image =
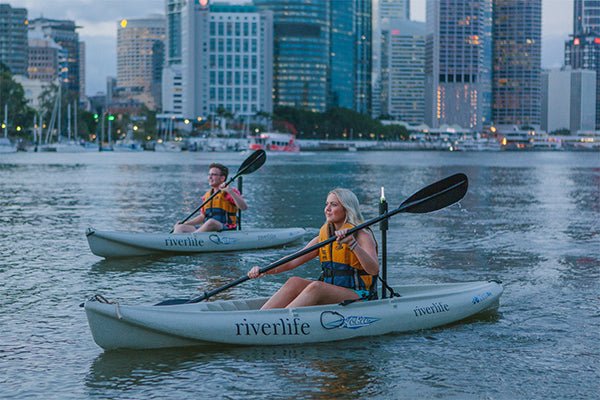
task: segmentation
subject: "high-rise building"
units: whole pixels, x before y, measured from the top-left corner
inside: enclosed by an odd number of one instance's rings
[[[116,77],[108,76],[107,75],[106,82],[106,91],[105,102],[103,105],[103,109],[107,105],[113,103],[115,100],[117,88],[117,81]]]
[[[331,3],[330,18],[330,56],[329,67],[330,75],[329,82],[330,86],[329,91],[329,98],[327,102],[328,107],[342,107],[350,109],[354,109],[354,89],[355,73],[357,65],[354,61],[355,46],[354,17],[355,12],[354,7],[354,1],[340,1]]]
[[[592,33],[600,34],[600,2],[596,0],[574,0],[573,4],[574,6],[573,35],[589,34]]]
[[[381,33],[389,28],[389,21],[393,20],[397,21],[410,19],[410,0],[372,0],[372,72],[371,76],[372,94],[372,108],[371,115],[376,118],[382,114],[382,101],[387,101],[381,94],[381,78],[382,68],[381,64],[382,52],[381,44],[383,39]]]
[[[151,79],[150,89],[152,96],[155,100],[155,107],[157,110],[161,108],[162,92],[162,76],[165,58],[165,46],[163,41],[155,41],[152,47]]]
[[[44,18],[42,17],[30,21],[29,25],[30,29],[39,30],[43,32],[44,36],[51,39],[61,47],[65,58],[58,63],[65,63],[60,69],[59,74],[59,78],[63,86],[63,88],[74,95],[79,96],[80,74],[79,39],[79,35],[77,31],[78,27],[73,20],[60,20]]]
[[[426,12],[427,37],[426,52],[426,92],[425,121],[432,127],[437,128],[444,124],[479,130],[485,125],[490,124],[492,115],[492,0],[428,0]]]
[[[85,68],[86,56],[86,47],[85,42],[81,41],[79,43],[79,54],[80,68],[79,73],[80,99],[85,99],[86,95],[85,93],[86,87],[86,72]]]
[[[598,34],[593,33],[584,33],[572,35],[570,39],[565,42],[565,66],[569,67],[573,70],[582,69],[596,71],[596,77],[600,76],[600,34]],[[595,129],[600,130],[600,102],[597,102],[596,106]],[[597,79],[595,85],[596,99],[600,100],[600,79]]]
[[[273,12],[274,29],[273,82],[273,97],[275,105],[296,107],[321,112],[326,110],[328,103],[330,51],[330,2],[326,1],[296,0],[254,0],[254,4],[260,9]]]
[[[239,115],[254,115],[258,112],[272,112],[273,26],[273,14],[268,11],[262,11],[251,5],[209,4],[205,2],[187,2],[182,13],[182,84],[183,98],[182,109],[183,117],[193,119],[210,116],[223,111]]]
[[[410,0],[374,0],[373,5],[374,9],[378,4],[380,19],[383,27],[388,27],[391,20],[410,20]]]
[[[573,70],[566,68],[564,69],[555,69],[543,72],[542,76],[543,82],[543,96],[541,125],[542,129],[552,132],[563,129],[569,129],[573,135],[580,130],[595,130],[595,117],[596,95],[595,88],[596,72],[592,70]]]
[[[28,28],[27,9],[23,8],[13,8],[8,4],[0,4],[0,62],[10,69],[12,74],[27,75],[28,59],[28,38],[27,34]]]
[[[330,35],[329,89],[328,107],[342,107],[354,110],[361,113],[369,113],[371,105],[371,0],[351,0],[347,1],[330,2]]]
[[[134,99],[143,103],[150,109],[154,110],[159,106],[161,97],[155,91],[156,73],[157,69],[162,72],[162,61],[164,53],[165,27],[165,19],[161,16],[153,16],[148,18],[127,20],[123,20],[118,23],[117,38],[117,84],[120,98]],[[160,65],[156,65],[158,60],[153,52],[160,51]],[[160,43],[157,48],[157,42]]]
[[[381,70],[381,114],[415,125],[424,123],[425,67],[425,23],[405,20],[391,19],[382,33]]]
[[[166,0],[166,15],[165,64],[162,73],[161,96],[162,94],[162,112],[169,118],[175,114],[181,118],[183,107],[182,66],[182,12],[185,5],[185,0]]]
[[[181,28],[181,17],[183,8],[185,4],[185,0],[166,0],[166,38],[165,42],[166,46],[166,67],[167,67],[173,64],[180,64],[182,55],[181,50],[182,43]]]
[[[66,56],[61,46],[56,43],[53,39],[45,36],[41,29],[30,29],[28,33],[29,60],[28,65],[28,77],[31,79],[49,83],[55,83],[58,78],[60,69],[69,68],[64,61],[66,61]],[[58,63],[60,59],[62,65]]]
[[[541,17],[542,13],[541,0],[516,1],[512,0],[494,0],[493,11],[493,114],[492,119],[494,124],[505,125],[515,124],[519,125],[540,126],[541,110]]]
[[[321,112],[331,107],[343,107],[364,113],[370,112],[371,104],[371,91],[372,53],[371,49],[372,19],[371,0],[320,1],[304,0],[255,0],[254,4],[262,10],[272,11],[274,15],[274,103],[279,106],[290,106]]]
[[[355,79],[353,83],[354,87],[354,111],[365,114],[370,114],[372,111],[372,89],[371,85],[372,75],[372,0],[354,0],[355,8],[354,20],[355,28],[354,36],[356,45],[354,51],[354,62],[356,66]]]

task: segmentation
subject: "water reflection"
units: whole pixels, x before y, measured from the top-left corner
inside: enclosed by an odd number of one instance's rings
[[[111,392],[134,391],[145,386],[152,387],[159,382],[168,382],[184,376],[195,381],[198,389],[203,391],[203,397],[221,397],[226,392],[232,399],[243,395],[247,398],[261,396],[291,398],[354,398],[378,393],[377,376],[381,367],[373,357],[373,342],[366,339],[358,339],[353,342],[336,344],[339,351],[334,357],[327,351],[328,345],[261,347],[236,347],[215,345],[208,348],[192,348],[142,351],[116,351],[102,353],[93,361],[85,378],[85,385],[91,390],[102,390],[109,398]],[[290,385],[296,389],[286,395],[281,389]],[[233,385],[230,380],[234,375],[236,379]]]
[[[16,154],[0,165],[0,218],[3,261],[0,265],[0,325],[9,348],[0,357],[0,368],[9,393],[27,391],[28,397],[56,396],[83,398],[191,398],[197,396],[219,398],[344,398],[596,398],[597,377],[600,275],[600,171],[597,154],[578,153],[442,153],[438,152],[332,153],[270,157],[262,168],[244,179],[244,192],[250,206],[243,219],[244,227],[320,227],[323,222],[323,200],[333,186],[346,186],[357,192],[367,219],[376,216],[380,186],[385,186],[389,207],[395,207],[422,187],[458,171],[468,174],[471,188],[460,205],[423,215],[402,214],[390,219],[388,280],[392,285],[491,279],[502,279],[505,287],[499,314],[489,320],[468,321],[438,330],[318,345],[259,348],[177,349],[155,352],[103,353],[92,340],[80,302],[97,292],[127,304],[151,304],[165,299],[194,296],[239,278],[253,265],[266,265],[302,247],[302,240],[289,247],[234,253],[101,260],[90,253],[83,231],[90,225],[98,229],[144,232],[167,232],[175,221],[193,211],[206,187],[206,168],[211,161],[220,161],[235,171],[248,154],[163,153],[132,154]],[[282,274],[236,286],[216,298],[241,298],[271,295],[290,275]],[[319,266],[315,263],[293,272],[308,277],[318,276]]]

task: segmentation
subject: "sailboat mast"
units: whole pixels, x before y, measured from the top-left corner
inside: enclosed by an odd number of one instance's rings
[[[74,111],[74,137],[76,141],[78,138],[77,113],[78,103],[77,105],[77,100],[75,100],[73,101]]]
[[[58,93],[58,124],[57,141],[61,142],[62,136],[62,126],[61,122],[62,112],[62,82],[59,82]]]
[[[67,130],[68,140],[70,143],[71,139],[71,105],[72,104],[68,103],[67,112]]]
[[[38,129],[37,122],[37,115],[38,114],[34,113],[33,126],[33,141],[34,145],[36,143],[37,135],[37,127]]]

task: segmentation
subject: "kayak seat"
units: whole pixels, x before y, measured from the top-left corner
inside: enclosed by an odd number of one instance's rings
[[[223,302],[215,302],[206,304],[207,310],[212,311],[230,311],[251,310],[246,301],[225,301]]]

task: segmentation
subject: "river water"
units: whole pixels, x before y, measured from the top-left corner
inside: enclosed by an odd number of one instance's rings
[[[193,211],[206,187],[207,164],[219,160],[235,171],[248,154],[220,153],[147,153],[39,154],[23,153],[0,155],[0,398],[114,399],[167,398],[329,398],[344,399],[369,398],[532,399],[597,398],[600,388],[600,159],[599,153],[516,153],[362,152],[270,155],[262,169],[244,178],[244,194],[251,208],[243,215],[245,227],[319,227],[323,221],[323,205],[328,190],[339,185],[356,191],[367,219],[376,216],[381,185],[392,208],[421,188],[452,173],[463,172],[470,178],[470,190],[460,204],[429,214],[400,214],[391,219],[388,235],[389,283],[428,283],[499,279],[506,287],[497,313],[439,329],[319,345],[272,347],[218,347],[207,352],[191,348],[154,351],[103,352],[92,340],[81,302],[97,292],[126,304],[153,303],[171,297],[187,297],[239,278],[253,265],[266,265],[300,248],[302,241],[283,248],[228,254],[136,258],[108,262],[90,253],[84,234],[86,228],[148,232],[169,230],[172,223]],[[290,275],[283,274],[241,284],[220,295],[223,299],[272,294]],[[314,262],[293,272],[304,277],[317,277],[319,268]]]

